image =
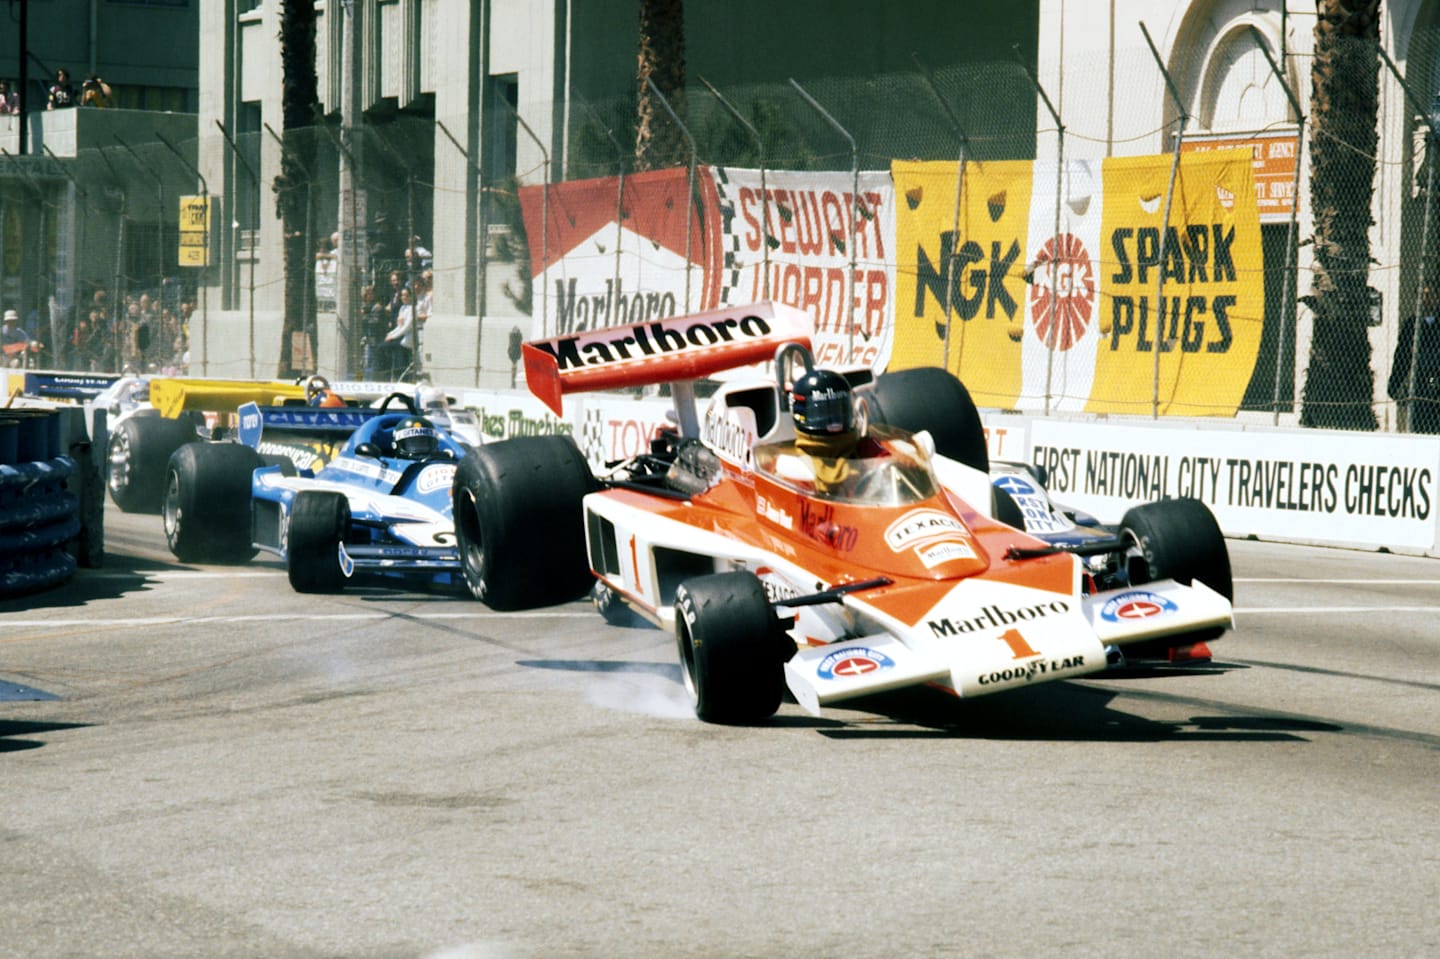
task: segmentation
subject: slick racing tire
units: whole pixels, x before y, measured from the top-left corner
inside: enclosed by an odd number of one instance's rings
[[[582,596],[592,582],[586,549],[581,499],[598,487],[587,463],[571,438],[564,436],[536,436],[483,445],[466,456],[457,467],[453,488],[453,516],[465,582],[472,595],[495,609],[510,610],[551,604]]]
[[[784,690],[781,627],[759,579],[749,572],[731,572],[697,577],[684,581],[677,589],[675,605],[675,632],[684,683],[698,717],[705,722],[733,724],[757,723],[770,717],[778,710]]]
[[[287,573],[292,588],[301,593],[333,593],[342,591],[348,579],[341,564],[340,549],[348,529],[351,515],[347,498],[339,491],[307,490],[298,492],[290,507],[287,540]]]
[[[940,368],[922,367],[879,375],[871,389],[869,401],[872,421],[901,428],[912,433],[928,431],[933,439],[937,453],[983,472],[989,470],[988,447],[978,411],[966,388],[955,376]]]
[[[171,419],[155,415],[140,415],[124,420],[111,432],[107,452],[106,481],[112,500],[123,512],[146,513],[160,512],[165,489],[165,474],[171,455],[179,448],[198,439],[193,423],[187,419]]]
[[[1168,578],[1186,585],[1199,581],[1229,600],[1233,600],[1233,579],[1226,543],[1214,516],[1205,504],[1196,499],[1178,498],[1139,505],[1125,512],[1120,525],[1120,535],[1131,543],[1127,558],[1127,568],[1130,584],[1137,585]],[[1210,640],[1219,637],[1226,630],[1216,627],[1125,647],[1128,654],[1163,657],[1167,649]]]
[[[162,511],[166,540],[173,554],[183,562],[220,563],[242,563],[257,554],[251,539],[251,483],[253,471],[263,465],[259,455],[248,447],[226,442],[214,443],[188,443],[173,452],[164,477]]]

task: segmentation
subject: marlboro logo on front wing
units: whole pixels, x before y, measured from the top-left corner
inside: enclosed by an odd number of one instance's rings
[[[586,390],[599,390],[646,385],[698,378],[724,370],[770,360],[779,346],[792,342],[809,344],[811,321],[806,312],[781,304],[766,302],[746,306],[609,328],[527,343],[522,348],[530,391],[559,415],[562,394]]]

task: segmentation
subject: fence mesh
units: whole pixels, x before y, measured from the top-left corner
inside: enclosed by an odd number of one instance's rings
[[[1381,145],[1357,157],[1375,172],[1371,246],[1353,269],[1366,298],[1363,312],[1323,312],[1328,290],[1316,288],[1308,174],[1312,154],[1335,138],[1309,117],[1299,147],[1298,229],[1287,217],[1295,167],[1252,165],[1265,178],[1258,197],[1244,196],[1208,131],[1230,128],[1234,140],[1296,149],[1296,127],[1278,85],[1257,71],[1258,103],[1199,90],[1204,66],[1197,57],[1170,67],[1181,89],[1195,90],[1183,126],[1149,50],[1139,47],[1102,62],[1072,64],[1046,94],[1061,112],[1057,125],[1021,63],[1005,60],[893,74],[712,87],[692,76],[682,99],[655,114],[654,136],[675,138],[697,169],[635,170],[636,96],[517,105],[520,117],[388,113],[347,132],[336,123],[280,134],[243,109],[233,129],[202,129],[188,142],[115,142],[66,158],[9,156],[0,168],[0,292],[48,342],[51,365],[102,370],[194,368],[198,312],[210,341],[250,355],[210,356],[211,367],[236,375],[273,373],[281,336],[297,336],[294,367],[377,376],[423,370],[436,379],[503,385],[514,375],[511,335],[538,336],[774,296],[811,311],[825,360],[944,365],[962,375],[982,407],[1145,415],[1295,415],[1308,425],[1338,425],[1326,405],[1362,404],[1380,428],[1405,428],[1426,372],[1389,390],[1403,318],[1415,308],[1423,266],[1437,257],[1425,128],[1382,67]],[[380,353],[404,287],[429,297],[428,345],[397,369]],[[206,266],[186,265],[181,196],[210,195]],[[276,176],[288,151],[303,214],[286,223],[277,204]],[[285,240],[305,251],[295,265],[302,308],[286,297]],[[1298,93],[1308,97],[1310,57],[1291,55],[1285,64]],[[1344,395],[1305,389],[1308,377],[1359,383]],[[353,162],[356,203],[346,203],[341,170]],[[1434,32],[1412,37],[1411,51],[1440,49]]]

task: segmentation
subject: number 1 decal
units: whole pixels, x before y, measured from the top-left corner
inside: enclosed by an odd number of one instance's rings
[[[1031,647],[1018,630],[1012,628],[1006,631],[1000,638],[1010,647],[1014,659],[1019,660],[1035,657],[1041,655]]]

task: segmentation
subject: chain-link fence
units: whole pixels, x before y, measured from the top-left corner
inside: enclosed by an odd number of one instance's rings
[[[271,375],[279,367],[382,378],[423,372],[451,383],[508,384],[515,373],[513,335],[546,336],[775,297],[812,313],[820,361],[885,366],[944,365],[961,375],[982,407],[1158,416],[1288,417],[1310,425],[1344,425],[1327,411],[1359,402],[1381,428],[1402,428],[1430,373],[1417,364],[1388,392],[1403,327],[1420,294],[1421,259],[1435,259],[1425,129],[1382,64],[1380,142],[1365,153],[1310,116],[1300,125],[1284,91],[1309,96],[1309,56],[1262,60],[1253,44],[1221,65],[1248,70],[1261,98],[1247,102],[1199,52],[1165,66],[1183,99],[1171,100],[1158,60],[1142,47],[1059,71],[1009,60],[887,75],[716,87],[699,75],[654,113],[653,136],[673,139],[680,166],[635,170],[637,97],[496,106],[483,116],[398,113],[368,116],[361,127],[274,131],[249,109],[185,142],[115,142],[68,158],[10,157],[0,170],[5,238],[1,292],[42,323],[56,314],[55,362],[98,369],[183,367],[223,375]],[[1364,308],[1322,306],[1331,290],[1316,288],[1316,218],[1310,214],[1309,161],[1317,143],[1347,148],[1374,172],[1370,246],[1354,273]],[[180,198],[210,196],[199,262]],[[408,309],[416,333],[387,341]],[[1348,393],[1306,389],[1332,376]]]

